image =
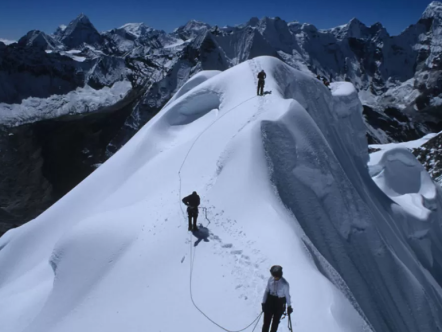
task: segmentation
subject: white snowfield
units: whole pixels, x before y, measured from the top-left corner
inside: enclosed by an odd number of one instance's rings
[[[0,42],[5,43],[3,44],[8,45],[18,42],[14,40],[11,40],[0,38]]]
[[[105,87],[99,90],[96,90],[89,86],[81,87],[64,95],[53,95],[48,98],[44,98],[30,97],[24,100],[19,104],[12,104],[0,103],[0,123],[7,126],[16,126],[34,122],[38,120],[42,120],[56,118],[62,116],[93,112],[113,105],[124,98],[132,88],[131,82],[125,81],[118,81],[110,87]]]
[[[416,140],[405,142],[394,143],[382,144],[373,144],[369,145],[370,148],[379,149],[381,151],[377,151],[370,154],[370,158],[369,165],[374,165],[378,164],[380,160],[386,152],[393,149],[402,148],[411,150],[412,149],[418,148],[425,144],[430,140],[438,135],[442,133],[442,132],[438,133],[434,133],[428,134],[421,138]]]
[[[169,101],[166,105],[166,106],[174,101],[186,93],[202,83],[215,76],[222,72],[221,71],[215,70],[205,70],[207,71],[202,71],[196,74],[185,83],[181,87]]]
[[[178,332],[208,332],[222,331],[197,310],[192,301],[210,318],[228,330],[241,330],[260,315],[262,298],[272,264],[282,265],[292,294],[294,332],[434,332],[441,328],[442,293],[439,284],[441,276],[441,193],[406,151],[394,148],[380,162],[377,176],[382,192],[369,175],[367,145],[361,107],[356,91],[349,83],[334,84],[331,92],[319,81],[284,64],[275,58],[259,57],[220,73],[201,74],[144,127],[122,149],[67,195],[36,219],[5,234],[0,240],[0,324],[2,332],[140,332],[145,331]],[[200,232],[188,233],[181,198],[195,190],[200,194],[208,216],[200,209]],[[265,91],[272,91],[263,97],[256,97],[256,75],[263,68],[267,74]],[[408,197],[414,202],[413,211],[403,209]],[[288,331],[285,319],[278,331]],[[394,201],[388,195],[406,198]],[[262,318],[254,330],[261,330]],[[254,324],[244,331],[253,331]]]

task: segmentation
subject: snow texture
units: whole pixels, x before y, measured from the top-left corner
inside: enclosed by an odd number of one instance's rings
[[[221,73],[202,73],[181,90],[180,94],[138,132],[124,147],[73,190],[36,219],[5,234],[0,240],[0,325],[7,332],[150,331],[220,331],[192,305],[190,299],[209,317],[227,329],[238,330],[252,322],[261,312],[261,300],[271,265],[280,264],[291,287],[294,331],[327,332],[433,332],[442,328],[441,315],[441,195],[409,152],[396,149],[385,155],[378,165],[377,186],[369,175],[367,146],[360,104],[355,90],[350,83],[334,84],[331,92],[319,81],[273,58],[261,57],[243,63]],[[208,215],[201,211],[199,232],[189,233],[181,198],[195,190],[200,194]],[[263,97],[256,97],[256,75],[262,68],[267,72],[266,91],[272,91]],[[403,206],[413,201],[412,211]],[[284,321],[279,331],[288,331]]]
[[[403,148],[411,150],[420,147],[426,143],[430,140],[439,134],[428,134],[421,138],[420,139],[406,142],[395,143],[381,144],[372,144],[368,146],[373,149],[380,150],[370,154],[370,160],[369,164],[377,164],[383,156],[386,151],[393,149],[399,148]]]
[[[16,126],[34,122],[40,120],[55,118],[67,115],[74,115],[91,112],[100,111],[115,104],[126,96],[132,87],[130,83],[126,81],[118,81],[111,88],[105,87],[99,90],[96,90],[87,85],[83,88],[79,88],[65,95],[53,95],[48,98],[41,98],[31,97],[24,100],[19,104],[10,104],[0,103],[0,122],[8,126]]]

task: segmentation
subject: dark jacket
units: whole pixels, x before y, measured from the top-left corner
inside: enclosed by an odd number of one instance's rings
[[[200,198],[198,194],[192,194],[182,199],[182,202],[186,205],[190,207],[197,208],[200,204]]]
[[[258,77],[259,80],[263,80],[267,77],[266,76],[265,72],[261,71],[263,72],[259,72],[257,77]]]

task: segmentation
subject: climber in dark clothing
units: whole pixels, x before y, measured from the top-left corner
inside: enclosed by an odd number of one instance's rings
[[[262,332],[268,332],[271,324],[271,328],[270,332],[276,332],[281,318],[284,313],[286,305],[288,306],[287,311],[289,315],[293,312],[291,305],[291,301],[289,283],[281,276],[283,275],[281,266],[276,265],[271,268],[270,272],[272,276],[269,280],[265,291],[262,303],[262,309],[264,313],[264,320]]]
[[[264,89],[266,74],[263,69],[262,71],[261,69],[261,73],[260,71],[257,76],[258,80],[257,95],[261,95],[261,97],[264,93]]]
[[[328,87],[329,87],[330,84],[328,80],[327,82],[327,80],[324,76],[323,80],[323,84]]]
[[[187,210],[189,223],[189,227],[188,229],[189,231],[194,230],[194,231],[198,230],[196,222],[197,222],[198,214],[198,207],[200,204],[200,198],[198,194],[194,191],[192,194],[182,199],[182,202],[187,206]],[[192,218],[193,220],[193,229],[192,226]]]

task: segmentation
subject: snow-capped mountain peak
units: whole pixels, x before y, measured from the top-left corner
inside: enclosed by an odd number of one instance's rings
[[[206,23],[195,20],[189,20],[185,25],[178,28],[174,30],[174,34],[185,40],[193,38],[199,35],[205,31],[210,30],[212,26]]]
[[[264,31],[267,28],[276,29],[278,30],[287,28],[287,22],[278,17],[264,17],[259,21],[259,25],[260,29]]]
[[[365,26],[360,20],[355,17],[353,17],[349,22],[347,25],[352,26]]]
[[[209,29],[212,27],[208,24],[200,21],[194,20],[189,20],[184,27],[185,30],[198,30],[205,29]]]
[[[143,23],[130,23],[123,25],[118,29],[123,30],[137,38],[139,38],[149,32],[153,31],[154,29],[147,26]]]
[[[373,24],[368,28],[373,31],[386,30],[384,26],[379,22],[377,22]]]
[[[287,22],[278,17],[265,17],[260,20],[258,28],[263,37],[267,40],[269,44],[276,49],[289,53],[293,50],[293,36],[289,29]]]
[[[246,24],[246,26],[256,27],[260,22],[260,19],[256,17],[252,17]]]
[[[436,1],[434,1],[430,3],[424,12],[422,16],[423,19],[432,18],[441,18],[442,16],[442,2]]]
[[[96,29],[87,16],[81,13],[77,18],[70,22],[68,26],[63,30],[61,32],[60,36],[60,40],[69,48],[75,48],[81,46],[82,44],[97,45],[101,43],[102,39],[100,33]]]
[[[60,30],[61,28],[63,30],[65,34],[70,34],[74,32],[77,28],[84,27],[93,28],[95,29],[93,25],[87,16],[83,14],[80,14],[80,15],[69,23],[64,29],[60,26]]]
[[[209,24],[195,20],[189,20],[185,25],[181,26],[178,28],[174,29],[174,33],[187,32],[198,32],[202,30],[207,30],[211,28],[211,26]]]
[[[65,30],[66,30],[67,26],[64,24],[60,24],[62,25],[59,25],[53,34],[54,37],[59,40],[60,39],[62,38],[62,35]]]
[[[11,40],[0,38],[0,42],[5,43],[3,44],[8,45],[18,42],[14,40]]]
[[[356,18],[353,18],[346,24],[329,30],[339,39],[350,38],[366,39],[370,37],[370,34],[367,26]]]
[[[47,50],[54,49],[57,47],[57,41],[53,38],[50,36],[41,31],[37,30],[34,30],[30,31],[23,37],[17,42],[21,46],[30,47],[34,47]]]
[[[80,22],[86,24],[92,24],[89,19],[88,16],[87,16],[83,13],[81,13],[74,21],[75,23],[75,20],[78,24]]]

